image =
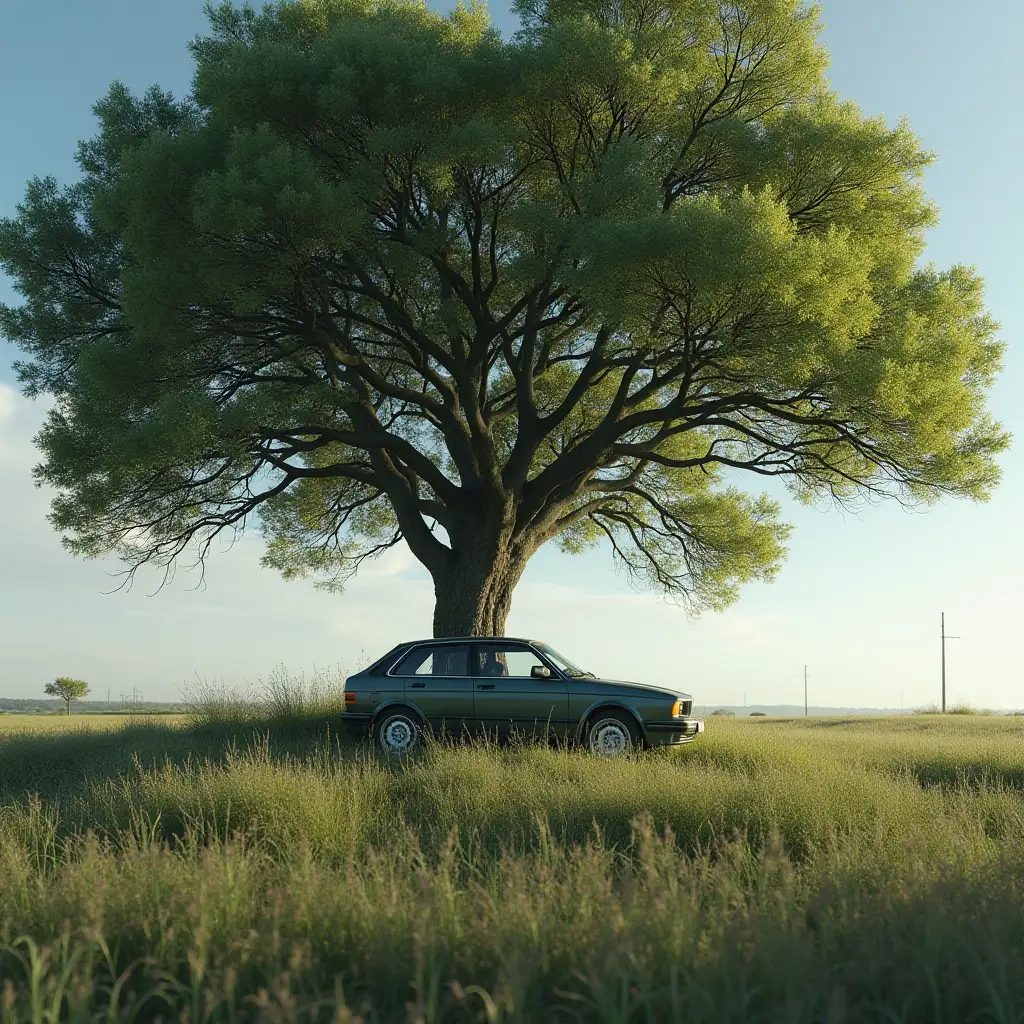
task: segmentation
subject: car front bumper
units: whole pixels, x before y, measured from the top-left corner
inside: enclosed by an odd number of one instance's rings
[[[705,723],[702,719],[688,718],[679,718],[668,721],[647,723],[643,724],[649,746],[676,745],[691,742],[698,735],[704,732]]]

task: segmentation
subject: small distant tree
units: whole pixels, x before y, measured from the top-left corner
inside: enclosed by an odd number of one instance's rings
[[[67,677],[59,677],[46,685],[45,690],[46,695],[58,697],[66,702],[68,715],[70,715],[70,705],[73,700],[85,698],[89,691],[89,685],[84,681]]]
[[[734,716],[736,713],[728,709],[723,708],[719,708],[712,713],[713,716]]]

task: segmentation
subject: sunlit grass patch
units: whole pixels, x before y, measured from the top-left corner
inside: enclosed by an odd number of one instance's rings
[[[104,731],[115,730],[138,721],[155,722],[166,725],[180,724],[184,716],[175,714],[159,715],[148,714],[140,715],[110,713],[99,714],[10,714],[0,715],[0,740],[8,733],[54,733]]]

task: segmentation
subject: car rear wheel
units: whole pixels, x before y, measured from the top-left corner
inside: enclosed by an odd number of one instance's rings
[[[596,756],[607,757],[619,757],[630,753],[640,745],[640,739],[636,725],[623,713],[608,711],[598,713],[590,719],[586,734],[586,744],[589,751]]]
[[[419,723],[411,713],[400,711],[383,714],[375,727],[375,737],[377,745],[381,751],[387,754],[405,754],[417,747],[421,741],[422,730]]]

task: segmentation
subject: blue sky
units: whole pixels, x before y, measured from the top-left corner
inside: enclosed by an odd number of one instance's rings
[[[894,505],[865,509],[860,515],[787,506],[795,530],[787,563],[775,584],[750,586],[732,609],[691,621],[679,609],[628,587],[604,551],[575,558],[544,550],[535,558],[516,594],[507,632],[541,637],[597,673],[686,685],[702,703],[799,703],[807,663],[812,704],[911,707],[939,699],[939,613],[946,611],[948,642],[948,699],[995,707],[1024,707],[1019,617],[1024,605],[1024,450],[1019,442],[1002,461],[1005,480],[989,504],[947,502],[924,513],[906,513]],[[180,570],[172,584],[156,594],[157,576],[140,577],[130,592],[113,593],[115,564],[73,560],[45,520],[50,496],[32,486],[29,475],[43,406],[24,400],[13,387],[13,346],[0,341],[0,697],[39,696],[47,680],[64,673],[87,679],[99,699],[138,689],[146,699],[175,699],[197,677],[244,688],[282,664],[295,673],[356,666],[399,640],[428,634],[432,596],[428,576],[402,550],[372,565],[340,596],[319,593],[306,583],[286,583],[258,565],[261,543],[254,534],[210,558],[202,591],[196,574]],[[1018,438],[1024,437],[1024,316],[1019,298],[1024,261],[1018,243],[1024,224],[1020,98],[1024,95],[1024,67],[1018,57],[1024,10],[1015,0],[995,0],[970,7],[949,0],[824,0],[825,42],[832,55],[831,81],[842,96],[894,122],[904,115],[938,158],[925,183],[942,214],[926,256],[940,266],[974,264],[986,280],[988,305],[1009,344],[1005,370],[991,397],[994,412]],[[154,82],[179,94],[188,89],[192,69],[185,42],[205,29],[201,0],[49,0],[5,0],[0,50],[0,216],[11,215],[31,175],[73,178],[75,142],[94,133],[91,106],[117,78],[139,92]],[[500,28],[513,28],[504,5],[491,4]],[[0,297],[10,302],[10,287],[0,278]]]

